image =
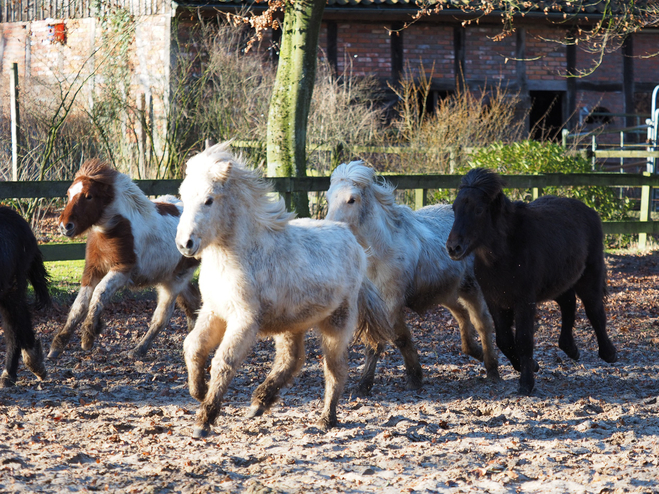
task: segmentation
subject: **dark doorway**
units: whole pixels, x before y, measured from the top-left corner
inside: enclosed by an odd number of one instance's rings
[[[529,136],[535,140],[545,140],[558,141],[560,138],[560,133],[564,123],[563,108],[564,92],[552,91],[530,91],[531,107],[529,118],[531,135]]]

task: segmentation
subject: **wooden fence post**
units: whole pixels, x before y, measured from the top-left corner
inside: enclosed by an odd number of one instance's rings
[[[427,189],[414,189],[414,198],[415,210],[420,209],[428,204],[427,193]]]
[[[645,222],[649,221],[650,217],[651,205],[651,186],[647,185],[641,186],[641,188],[640,221]],[[639,233],[638,246],[640,250],[644,250],[647,245],[647,233]],[[649,172],[643,172],[644,177],[653,175]]]
[[[12,150],[12,181],[18,181],[19,147],[19,127],[20,123],[19,102],[19,96],[18,63],[12,63],[10,74],[10,98],[11,128]]]

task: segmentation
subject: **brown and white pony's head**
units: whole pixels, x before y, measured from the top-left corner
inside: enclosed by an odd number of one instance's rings
[[[85,161],[76,175],[73,182],[67,192],[68,202],[59,219],[59,228],[61,233],[68,237],[74,237],[83,233],[99,221],[107,208],[113,201],[115,197],[114,183],[118,172],[103,162],[97,159],[93,159]]]

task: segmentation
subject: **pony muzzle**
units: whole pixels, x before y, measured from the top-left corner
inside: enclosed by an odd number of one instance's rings
[[[447,251],[452,260],[458,261],[465,257],[466,250],[460,241],[455,239],[452,234],[450,234],[446,244]]]
[[[194,257],[198,253],[200,246],[200,240],[191,236],[187,236],[189,237],[180,239],[177,236],[176,243],[178,249],[181,254],[187,257]]]
[[[75,233],[75,224],[71,222],[65,223],[60,221],[59,226],[59,230],[62,235],[69,237],[73,237]]]

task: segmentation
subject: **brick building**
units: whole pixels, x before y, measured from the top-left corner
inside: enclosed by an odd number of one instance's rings
[[[571,126],[595,107],[604,108],[616,115],[649,112],[649,95],[659,80],[659,55],[659,29],[648,29],[629,36],[621,48],[605,55],[600,66],[591,74],[580,78],[567,78],[566,74],[587,70],[597,55],[579,46],[556,43],[568,27],[563,22],[563,14],[530,14],[516,21],[516,33],[499,41],[492,40],[501,32],[501,19],[496,15],[482,17],[479,22],[463,25],[465,17],[459,10],[447,8],[442,13],[427,17],[400,30],[417,10],[413,0],[328,0],[321,33],[319,56],[324,57],[340,72],[349,64],[354,75],[375,75],[384,85],[397,79],[406,66],[414,70],[422,64],[429,71],[433,66],[432,99],[440,98],[455,91],[463,84],[473,89],[496,84],[521,95],[522,105],[530,110],[529,129],[543,117],[547,127],[557,129],[569,121]],[[8,76],[11,64],[18,63],[21,80],[44,80],[91,73],[97,47],[104,42],[102,24],[91,0],[0,0],[0,64],[3,107],[7,100]],[[214,16],[217,12],[238,10],[246,5],[242,0],[209,0],[205,2],[156,0],[119,0],[111,4],[130,13],[136,21],[133,42],[126,54],[126,64],[132,74],[129,93],[145,95],[146,103],[156,118],[166,99],[175,46],[173,39],[184,38],[197,15]],[[634,119],[617,116],[611,122],[618,127],[634,124]],[[278,43],[278,32],[269,32],[264,43]],[[103,73],[90,78],[97,89],[103,85]]]

